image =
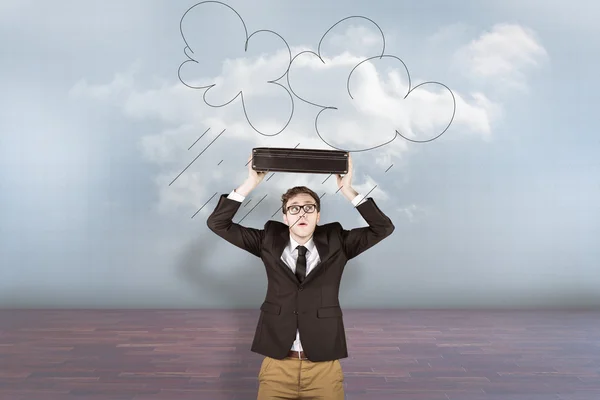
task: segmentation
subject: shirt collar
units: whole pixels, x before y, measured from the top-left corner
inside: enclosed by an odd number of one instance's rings
[[[289,252],[293,252],[299,244],[298,242],[294,240],[290,233],[290,238],[288,246]],[[315,246],[314,242],[313,237],[311,237],[308,242],[307,241],[304,245],[307,249],[310,252],[314,250]]]

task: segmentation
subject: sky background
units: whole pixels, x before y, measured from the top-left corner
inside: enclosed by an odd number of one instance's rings
[[[229,244],[207,229],[206,220],[219,198],[241,184],[247,176],[246,162],[253,147],[342,148],[353,151],[355,190],[371,196],[397,227],[393,235],[346,265],[340,298],[343,307],[438,308],[600,306],[600,139],[598,131],[600,27],[592,16],[600,13],[600,5],[587,1],[325,1],[284,2],[272,0],[226,2],[242,16],[249,34],[260,29],[275,31],[256,33],[244,53],[245,33],[239,19],[228,8],[210,3],[192,8],[179,27],[181,18],[196,2],[136,0],[117,2],[3,0],[0,7],[0,307],[194,308],[257,308],[265,297],[266,277],[261,260]],[[307,185],[323,196],[321,224],[337,220],[347,229],[367,225],[360,215],[337,190],[334,177],[277,173],[263,181],[233,219],[247,226],[262,227],[267,219],[281,220],[280,195],[293,185]],[[364,59],[381,55],[384,41],[376,25],[360,17],[338,24],[322,41],[323,63],[306,52],[295,58],[281,84],[301,98],[265,81],[283,77],[292,57],[305,50],[317,51],[322,36],[333,24],[348,16],[365,16],[376,22],[385,35],[385,54],[397,57],[407,66],[412,87],[424,81],[439,81],[450,88],[457,104],[454,119],[444,135],[426,143],[413,143],[399,137],[385,146],[397,130],[414,141],[435,138],[450,121],[453,110],[452,96],[439,85],[424,85],[404,99],[409,87],[407,71],[397,58],[372,59],[355,70],[350,81],[353,100],[345,89],[350,70]],[[239,97],[226,107],[210,107],[230,101],[242,89],[247,117]],[[184,63],[186,41],[197,63]],[[321,109],[300,99],[336,108],[316,116]],[[183,84],[195,86],[217,85],[206,93]]]

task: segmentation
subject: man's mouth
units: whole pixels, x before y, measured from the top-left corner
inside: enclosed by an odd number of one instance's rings
[[[307,226],[307,223],[305,222],[299,222],[298,225],[301,226]]]

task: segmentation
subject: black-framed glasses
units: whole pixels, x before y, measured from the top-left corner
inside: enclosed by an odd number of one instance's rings
[[[288,206],[285,210],[291,214],[291,215],[295,215],[299,213],[302,208],[306,213],[311,213],[315,211],[316,209],[316,204],[307,204],[300,206],[301,205],[296,205]]]

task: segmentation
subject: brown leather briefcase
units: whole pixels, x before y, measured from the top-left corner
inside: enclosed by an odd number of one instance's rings
[[[252,166],[255,171],[261,171],[303,173],[330,174],[346,174],[348,171],[348,152],[337,150],[305,149],[293,148],[281,148],[259,147],[253,149]]]

